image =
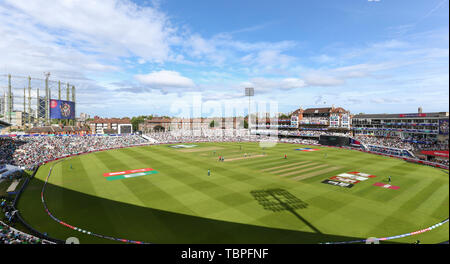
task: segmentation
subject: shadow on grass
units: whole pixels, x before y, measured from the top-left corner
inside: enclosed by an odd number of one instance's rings
[[[311,228],[315,232],[321,234],[319,230],[295,211],[297,209],[304,209],[308,207],[308,204],[302,200],[298,198],[286,190],[282,189],[269,189],[265,190],[256,190],[250,192],[257,202],[265,208],[263,209],[269,210],[275,212],[284,211],[282,210],[288,211],[294,215],[306,225]]]
[[[300,244],[304,243],[311,244],[334,241],[347,241],[359,239],[354,237],[348,237],[323,234],[319,232],[304,232],[264,227],[216,220],[127,204],[93,196],[67,189],[51,184],[47,184],[45,196],[49,210],[59,219],[71,225],[102,235],[154,243],[170,244],[175,243],[206,244],[210,243],[225,244],[245,244],[249,243],[256,244]],[[78,237],[81,243],[114,243],[112,241],[83,234],[58,224],[47,215],[40,200],[40,192],[43,184],[41,180],[34,178],[24,192],[17,206],[26,222],[38,230],[56,238],[64,240],[72,236]]]

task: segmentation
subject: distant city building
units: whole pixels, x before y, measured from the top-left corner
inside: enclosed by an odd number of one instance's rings
[[[6,95],[2,95],[4,96],[0,97],[0,115],[3,116],[5,115],[7,105],[6,104]]]
[[[8,105],[8,101],[9,99],[5,93],[4,93],[0,100],[0,115],[3,115],[3,120],[5,120],[10,117],[7,115],[9,112]],[[10,105],[14,106],[14,97],[12,93],[12,97],[11,100],[12,104]]]
[[[333,107],[321,108],[314,108],[302,109],[301,107],[290,114],[290,118],[267,118],[264,120],[258,120],[258,124],[251,124],[251,129],[268,129],[291,130],[350,130],[351,124],[351,117],[350,112],[341,107]]]
[[[90,119],[90,115],[85,113],[81,113],[79,119],[79,121],[88,121],[86,120]]]
[[[138,129],[138,130],[143,132],[146,133],[157,131],[166,131],[173,130],[175,129],[170,129],[171,127],[171,121],[173,121],[169,118],[157,117],[155,117],[149,120],[144,120],[144,122],[139,124]]]
[[[20,128],[24,126],[28,121],[28,113],[26,113],[22,111],[13,111],[11,114],[11,125],[14,127],[18,127]]]
[[[132,126],[130,118],[101,118],[95,115],[94,119],[87,122],[91,130],[91,134],[123,134],[132,133]]]
[[[304,110],[301,108],[297,110],[292,114],[298,117],[299,128],[303,128],[307,129],[314,128],[337,128],[350,129],[351,123],[350,116],[350,112],[341,107],[336,107],[333,105],[332,107],[320,108],[309,108]]]
[[[143,123],[139,124],[139,131],[146,133],[158,131],[170,131],[183,130],[200,131],[210,129],[238,129],[243,128],[244,121],[244,117],[215,118],[171,118],[155,117],[149,120],[145,120]],[[211,128],[211,123],[213,125]]]

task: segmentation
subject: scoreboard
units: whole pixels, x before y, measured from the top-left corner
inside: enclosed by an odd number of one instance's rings
[[[319,140],[319,144],[323,145],[332,146],[350,146],[350,138],[348,137],[340,136],[336,136],[320,135]]]
[[[118,132],[120,134],[131,134],[133,132],[132,129],[132,125],[130,124],[123,124],[119,125],[119,129]]]

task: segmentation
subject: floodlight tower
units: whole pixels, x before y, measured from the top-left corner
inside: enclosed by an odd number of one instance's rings
[[[50,93],[48,83],[50,75],[50,72],[44,72],[45,77],[45,123],[46,125],[50,125],[49,113],[50,109],[49,110],[50,106],[49,103],[50,97]]]
[[[9,73],[8,78],[8,96],[7,94],[8,100],[7,108],[8,110],[8,121],[11,125],[12,117],[13,106],[12,97],[12,89],[11,80],[11,76]]]
[[[251,134],[251,127],[250,122],[251,116],[250,118],[251,110],[251,97],[254,96],[254,88],[245,88],[245,96],[248,96],[249,100],[248,117],[248,124],[249,136],[249,140],[250,142]]]

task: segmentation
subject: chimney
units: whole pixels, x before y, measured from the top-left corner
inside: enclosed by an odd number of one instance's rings
[[[422,107],[419,107],[418,109],[418,113],[421,114],[423,113],[423,111]]]

